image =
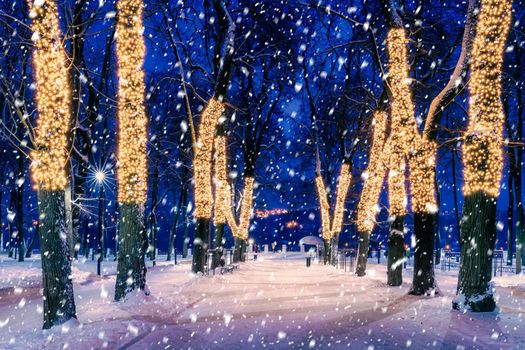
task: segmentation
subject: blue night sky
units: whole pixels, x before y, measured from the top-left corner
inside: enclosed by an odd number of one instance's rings
[[[307,0],[230,0],[227,6],[236,25],[234,67],[227,96],[226,124],[230,175],[238,193],[243,189],[246,144],[254,133],[262,138],[255,169],[254,210],[287,209],[288,214],[252,219],[251,236],[259,243],[294,243],[305,235],[320,235],[318,203],[315,187],[315,148],[310,116],[315,115],[318,129],[322,172],[326,182],[333,187],[345,153],[355,147],[352,159],[353,178],[346,205],[345,225],[340,244],[356,245],[355,211],[362,186],[361,174],[366,168],[370,143],[370,118],[379,101],[383,87],[380,67],[374,58],[374,50],[378,50],[383,69],[387,58],[385,44],[386,30],[385,17],[379,0],[336,0],[320,1],[324,9],[310,8]],[[192,236],[191,145],[181,75],[183,68],[192,114],[197,127],[202,108],[212,93],[217,71],[216,50],[221,35],[211,2],[207,0],[189,1],[145,0],[144,35],[147,51],[144,67],[146,75],[146,104],[149,121],[148,159],[150,171],[149,194],[146,212],[150,218],[155,169],[158,165],[158,199],[154,214],[157,220],[159,249],[166,250],[170,231],[178,214],[176,246],[182,248],[185,214],[191,223],[188,232]],[[96,231],[99,186],[93,178],[97,170],[108,174],[104,186],[104,209],[108,246],[112,248],[118,214],[116,199],[116,92],[117,80],[114,35],[115,1],[85,0],[83,55],[79,118],[81,126],[90,128],[93,136],[87,141],[89,169],[83,197],[75,203],[82,209],[83,233],[92,238]],[[29,242],[35,233],[34,221],[38,219],[36,200],[29,173],[30,160],[26,158],[28,136],[14,115],[13,102],[19,103],[32,122],[35,118],[34,87],[30,63],[31,34],[27,27],[29,22],[26,0],[4,0],[0,5],[0,45],[4,52],[0,57],[2,132],[0,136],[0,222],[4,248],[8,243],[14,214],[23,216],[24,238]],[[432,100],[446,84],[459,57],[467,4],[465,0],[403,0],[406,28],[410,36],[410,68],[417,121],[422,126]],[[457,244],[462,203],[461,136],[467,122],[468,94],[464,91],[444,111],[438,136],[440,146],[437,168],[440,205],[439,231],[441,244]],[[503,80],[503,95],[507,121],[505,131],[510,147],[518,147],[518,116],[525,112],[518,102],[522,101],[525,65],[525,4],[517,0],[506,50]],[[506,160],[498,208],[498,247],[505,247],[507,239],[509,196],[507,185],[509,168]],[[65,48],[71,53],[71,22],[74,0],[59,0],[62,25],[66,33]],[[386,226],[379,225],[373,237],[373,245],[386,240]],[[292,219],[301,224],[293,228],[285,227]],[[384,209],[377,221],[386,220]],[[313,111],[308,96],[308,88],[313,99]],[[382,193],[382,205],[386,206],[386,193]],[[181,200],[184,188],[187,192],[186,201]],[[19,21],[5,21],[7,15]],[[94,119],[89,116],[95,104]],[[4,97],[9,90],[13,99]],[[406,222],[410,231],[411,215]]]

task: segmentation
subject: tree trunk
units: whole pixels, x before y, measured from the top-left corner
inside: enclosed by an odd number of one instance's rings
[[[85,185],[85,180],[87,176],[87,167],[83,163],[79,163],[77,173],[74,179],[73,194],[73,199],[76,204],[72,208],[72,223],[73,233],[72,235],[73,239],[72,243],[74,247],[74,257],[77,258],[80,250],[81,230],[83,226],[83,221],[86,221],[83,214],[80,209],[82,199],[84,195]]]
[[[205,263],[206,255],[208,247],[210,219],[206,218],[196,218],[195,231],[193,245],[193,250],[192,273],[204,273],[205,269]]]
[[[120,211],[119,253],[118,254],[117,275],[115,291],[115,301],[121,300],[130,292],[136,289],[144,290],[146,283],[146,269],[145,262],[143,214],[143,209],[137,204],[120,204]]]
[[[339,246],[339,234],[335,234],[330,243],[331,245],[331,259],[332,265],[334,265],[335,267],[336,262],[337,254]]]
[[[181,188],[179,198],[175,205],[176,209],[175,215],[170,233],[169,244],[167,256],[167,261],[171,261],[172,255],[174,251],[177,234],[177,230],[178,226],[179,218],[181,214],[184,215],[183,208],[185,207],[182,205],[186,200],[186,188]],[[174,197],[175,195],[175,188],[174,190]]]
[[[44,320],[43,328],[48,329],[56,325],[62,324],[72,318],[76,318],[76,313],[71,274],[70,257],[70,252],[68,244],[68,235],[65,215],[64,191],[48,191],[42,190],[38,192],[38,202],[40,216],[39,229],[40,234],[43,284],[43,296],[44,306],[43,310]]]
[[[358,254],[357,258],[356,275],[361,277],[366,275],[366,269],[367,265],[368,255],[370,240],[370,234],[367,232],[359,232],[358,235],[359,235]],[[378,255],[380,252],[378,249]]]
[[[241,259],[241,240],[237,238],[234,238],[234,245],[233,258],[233,262],[236,263],[240,261]]]
[[[513,178],[512,174],[509,174],[508,181],[508,194],[509,196],[507,214],[507,223],[508,228],[507,233],[507,266],[513,266],[514,237],[513,231],[514,221],[514,197],[512,181]],[[512,152],[514,150],[509,150]]]
[[[517,212],[516,235],[516,273],[520,274],[523,266],[525,263],[525,214],[523,206],[520,199],[519,205],[518,203],[517,208],[518,214]]]
[[[404,257],[404,237],[403,230],[404,216],[398,216],[392,224],[388,242],[388,252],[387,275],[387,284],[390,286],[400,286],[402,283],[402,261]]]
[[[517,225],[516,236],[516,273],[520,275],[522,271],[522,267],[525,262],[525,216],[524,209],[522,205],[518,205],[517,212],[517,221],[520,223]]]
[[[17,184],[16,199],[16,219],[17,233],[18,255],[18,261],[23,263],[25,256],[25,252],[24,229],[24,212],[23,189],[23,183],[21,184]],[[18,176],[23,179],[24,171],[24,157],[20,156],[18,162]]]
[[[65,211],[66,224],[67,228],[68,236],[68,243],[70,251],[70,256],[73,257],[75,256],[75,251],[76,237],[73,236],[73,231],[72,212],[72,199],[71,197],[72,193],[71,189],[72,189],[71,183],[69,180],[66,186],[64,195]]]
[[[189,232],[189,217],[187,212],[186,211],[186,206],[183,208],[184,222],[183,242],[182,249],[182,256],[183,258],[187,258],[188,254],[188,246],[190,239],[188,234]]]
[[[324,239],[323,238],[324,246],[324,264],[326,265],[330,263],[331,259],[331,244],[330,240]]]
[[[39,234],[39,223],[35,228],[35,232],[27,248],[25,256],[27,258],[31,258],[35,242],[38,240]]]
[[[477,193],[466,196],[464,202],[463,219],[460,231],[461,249],[461,257],[457,295],[453,302],[453,308],[461,310],[465,308],[475,312],[489,312],[494,310],[496,305],[493,294],[492,287],[489,283],[492,277],[492,253],[494,249],[496,234],[496,198],[483,193]]]
[[[156,210],[158,202],[158,194],[159,172],[159,163],[160,159],[157,151],[153,178],[153,182],[151,199],[150,222],[150,243],[149,252],[150,260],[152,260],[154,267],[156,264],[157,235],[157,229]],[[154,147],[157,149],[159,147]]]
[[[436,286],[434,275],[434,248],[434,244],[433,239],[435,235],[436,222],[437,214],[423,213],[414,213],[414,229],[416,237],[416,246],[414,252],[414,270],[412,286],[408,294],[417,295],[429,295],[435,290]]]
[[[241,240],[240,249],[240,260],[241,262],[245,262],[246,260],[246,255],[247,241],[245,240]]]
[[[218,223],[215,227],[215,232],[213,245],[214,251],[213,257],[212,268],[216,268],[220,266],[221,266],[221,261],[223,254],[223,241],[225,224],[223,223]]]
[[[89,225],[88,220],[84,220],[82,233],[83,232],[84,233],[83,237],[83,241],[82,246],[83,252],[86,259],[89,257],[89,245],[90,241],[89,230]]]
[[[434,224],[433,222],[434,230],[434,246],[432,247],[433,251],[432,253],[435,260],[435,265],[440,265],[441,254],[442,244],[441,246],[440,224],[439,217],[440,219],[439,212],[441,202],[441,194],[436,175],[435,176],[434,181],[436,197],[436,206],[438,210],[433,216]],[[435,256],[434,253],[434,248],[435,250]]]

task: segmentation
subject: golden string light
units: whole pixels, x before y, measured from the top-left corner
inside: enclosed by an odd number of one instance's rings
[[[251,216],[253,211],[253,197],[254,181],[253,177],[246,177],[244,186],[242,202],[241,203],[241,211],[239,221],[237,237],[239,237],[244,240],[248,239],[249,229]]]
[[[229,185],[227,179],[227,174],[226,141],[226,137],[223,135],[218,135],[215,139],[215,176],[214,180],[215,186],[215,201],[214,224],[226,224],[226,214],[229,209],[228,206],[228,200],[230,193]]]
[[[231,193],[231,187],[228,182],[227,177],[227,166],[226,137],[221,134],[215,137],[215,175],[214,179],[215,189],[215,201],[214,224],[221,224],[227,223],[230,227],[234,237],[244,240],[248,238],[250,221],[253,209],[253,195],[254,181],[253,177],[246,177],[244,186],[238,223],[234,214],[230,199]]]
[[[437,145],[432,140],[419,140],[414,150],[409,156],[410,174],[410,180],[412,199],[412,207],[414,212],[419,213],[436,213],[438,210],[435,194],[435,175],[436,159]]]
[[[33,32],[32,39],[34,43],[33,63],[36,86],[36,101],[38,113],[38,118],[35,130],[35,150],[31,153],[33,185],[36,190],[46,190],[51,191],[64,189],[68,181],[65,168],[68,157],[68,135],[70,128],[71,107],[70,102],[71,87],[69,83],[67,57],[62,44],[58,10],[55,1],[47,0],[32,3],[30,14],[32,21],[31,28]]]
[[[119,187],[118,198],[120,203],[132,203],[142,205],[146,202],[147,190],[147,168],[146,153],[147,131],[147,120],[144,102],[144,73],[142,68],[145,54],[145,47],[142,36],[144,28],[142,22],[143,4],[141,0],[117,0],[118,17],[116,30],[117,36],[116,53],[117,51],[118,81],[118,171],[117,175]]]
[[[383,148],[386,137],[387,115],[382,111],[378,111],[374,113],[373,122],[374,130],[373,128],[372,142],[367,169],[362,175],[364,183],[360,201],[358,207],[357,222],[358,232],[364,232],[371,233],[375,225],[375,217],[379,211],[378,202],[381,191],[386,169],[382,158],[383,152]]]
[[[239,218],[239,222],[237,225],[237,221],[233,212],[233,208],[226,208],[226,219],[232,231],[233,236],[238,239],[245,240],[248,238],[250,222],[251,217],[253,210],[253,197],[254,181],[253,177],[246,177],[245,180],[242,199],[241,204],[241,208]]]
[[[329,206],[327,194],[324,182],[321,176],[317,175],[315,179],[316,186],[319,203],[320,209],[321,220],[322,232],[322,238],[325,240],[329,240],[332,238],[330,214],[330,206]]]
[[[467,196],[481,191],[493,197],[498,197],[503,165],[503,148],[502,150],[504,117],[501,99],[501,75],[504,51],[511,20],[512,2],[508,0],[482,0],[481,5],[482,10],[479,16],[473,47],[470,84],[469,119],[465,142],[463,146],[464,182],[463,192]]]
[[[276,208],[278,209],[259,209],[255,211],[255,216],[258,218],[267,218],[274,215],[280,215],[287,214],[289,211],[286,209]]]
[[[389,212],[390,215],[405,215],[407,203],[407,197],[405,187],[405,171],[407,158],[414,144],[418,137],[418,130],[414,115],[414,106],[411,93],[408,60],[407,38],[404,28],[393,28],[388,33],[387,42],[387,46],[389,58],[388,70],[389,74],[389,85],[392,94],[391,115],[391,132],[387,144],[385,153],[389,155],[388,166],[389,172],[388,176]]]
[[[351,181],[350,165],[347,163],[343,163],[338,180],[336,196],[336,202],[332,219],[330,215],[330,206],[328,202],[328,198],[324,182],[321,176],[317,176],[315,180],[316,186],[320,207],[322,231],[322,235],[323,239],[327,240],[331,239],[341,231],[344,220],[344,214],[346,198]]]
[[[211,182],[212,176],[212,169],[211,165],[213,156],[213,147],[217,123],[224,110],[224,104],[213,98],[208,103],[202,114],[198,132],[197,145],[193,161],[195,187],[195,205],[194,216],[200,218],[210,218],[212,214],[213,204],[213,191]]]
[[[350,164],[346,163],[343,163],[338,181],[336,197],[336,201],[332,223],[331,228],[333,238],[336,235],[341,232],[344,219],[344,215],[345,205],[347,195],[351,180]]]

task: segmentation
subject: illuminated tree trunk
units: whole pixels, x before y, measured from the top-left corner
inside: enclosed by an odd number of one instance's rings
[[[434,238],[437,214],[425,213],[414,213],[414,229],[416,240],[416,246],[414,250],[414,271],[412,285],[409,294],[418,295],[430,294],[436,287],[434,275]]]
[[[211,222],[212,211],[213,193],[211,185],[212,175],[211,171],[213,142],[218,121],[224,110],[223,100],[227,92],[233,67],[233,63],[235,31],[236,27],[227,9],[225,2],[221,0],[212,0],[213,5],[218,15],[219,30],[223,32],[221,45],[216,47],[217,57],[217,77],[213,97],[209,102],[202,114],[197,141],[194,150],[194,162],[193,167],[195,182],[195,207],[194,216],[196,221],[193,254],[192,272],[204,272],[204,264],[206,251],[210,234],[209,226]]]
[[[144,290],[146,283],[145,255],[147,247],[147,238],[144,225],[144,213],[147,196],[147,183],[148,173],[146,148],[147,136],[147,118],[144,103],[144,73],[142,69],[145,53],[145,48],[142,32],[143,26],[142,19],[143,5],[142,1],[130,0],[117,0],[118,16],[116,34],[117,32],[117,62],[119,78],[118,83],[118,151],[117,158],[119,162],[117,171],[119,208],[120,214],[117,267],[117,276],[115,290],[115,301],[123,300],[127,294],[136,289]]]
[[[34,42],[33,67],[37,88],[35,92],[38,115],[35,130],[34,150],[31,152],[33,185],[38,192],[38,201],[43,284],[44,315],[44,328],[50,328],[76,317],[75,310],[68,241],[69,235],[66,219],[65,192],[68,182],[66,167],[69,156],[68,139],[70,132],[70,90],[67,66],[67,57],[60,43],[61,34],[57,4],[53,1],[48,1],[38,4],[33,2],[30,15]]]
[[[361,277],[366,275],[366,271],[369,247],[370,243],[370,236],[375,225],[375,219],[377,212],[377,204],[382,190],[384,177],[386,171],[383,158],[384,154],[383,149],[387,137],[386,132],[387,120],[386,113],[382,111],[374,112],[373,122],[372,145],[369,154],[369,160],[366,172],[361,175],[365,180],[358,208],[357,218],[358,238],[359,238],[356,271],[356,275]]]
[[[72,282],[67,227],[65,219],[64,191],[52,191],[40,190],[38,193],[38,202],[39,212],[45,214],[41,215],[39,225],[43,279],[44,323],[43,328],[48,329],[55,325],[61,324],[72,318],[76,318],[76,314]]]
[[[404,257],[404,237],[403,230],[404,216],[397,216],[391,226],[391,230],[388,241],[387,277],[387,284],[390,286],[400,286],[402,283],[402,272],[403,266],[402,261]]]
[[[146,282],[145,252],[144,229],[143,210],[136,204],[132,203],[130,204],[122,203],[120,206],[120,221],[119,244],[119,250],[117,268],[117,274],[115,290],[115,301],[121,300],[130,292],[136,289],[144,290]]]
[[[464,187],[464,198],[463,221],[460,229],[461,257],[457,295],[453,302],[453,308],[464,309],[476,312],[493,311],[496,306],[493,293],[493,287],[490,283],[492,270],[492,257],[496,236],[496,203],[500,190],[501,173],[503,168],[503,136],[504,114],[501,99],[501,77],[504,52],[511,20],[512,2],[508,0],[495,1],[489,0],[481,0],[482,4],[474,42],[472,69],[470,80],[469,121],[463,145]]]

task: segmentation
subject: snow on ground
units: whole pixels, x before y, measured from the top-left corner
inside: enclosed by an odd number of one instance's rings
[[[0,349],[87,349],[114,348],[133,349],[226,348],[230,349],[265,348],[329,348],[383,349],[404,348],[469,349],[478,348],[525,349],[525,276],[505,276],[495,278],[499,308],[498,312],[482,314],[462,314],[451,310],[451,302],[455,293],[457,273],[436,271],[438,283],[443,296],[434,298],[407,296],[412,269],[404,270],[405,283],[400,287],[393,288],[386,285],[386,266],[370,262],[368,275],[362,279],[336,268],[318,264],[306,269],[304,255],[295,253],[281,254],[259,254],[259,259],[241,264],[232,274],[196,277],[189,273],[189,260],[177,265],[163,261],[148,270],[147,279],[152,295],[133,295],[121,304],[113,302],[115,262],[104,262],[103,276],[96,276],[96,263],[89,260],[74,263],[73,271],[79,320],[47,331],[41,330],[42,318],[39,259],[31,260],[21,263],[8,259],[0,260]]]

